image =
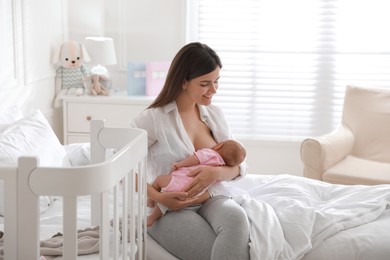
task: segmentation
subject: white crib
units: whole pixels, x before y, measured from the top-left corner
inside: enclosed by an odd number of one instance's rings
[[[0,166],[0,177],[4,183],[4,260],[27,260],[40,258],[40,219],[39,196],[54,196],[63,200],[63,254],[62,259],[78,259],[77,228],[77,197],[91,195],[91,226],[99,226],[99,248],[98,259],[146,259],[146,174],[147,136],[145,131],[138,129],[105,127],[103,121],[91,121],[91,165],[77,167],[38,167],[38,158],[30,157],[20,157],[17,166]],[[106,159],[106,149],[113,148],[116,152]]]

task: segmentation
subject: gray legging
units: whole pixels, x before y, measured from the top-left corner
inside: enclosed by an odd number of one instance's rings
[[[181,259],[186,260],[204,260],[208,259],[217,260],[238,260],[236,259],[245,260],[249,259],[249,222],[244,209],[231,198],[223,196],[216,196],[206,201],[204,204],[197,207],[192,207],[173,212],[169,211],[148,229],[148,233],[162,246],[172,254]]]

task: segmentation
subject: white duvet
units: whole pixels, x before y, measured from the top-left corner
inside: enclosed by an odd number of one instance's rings
[[[256,175],[250,175],[236,181],[224,182],[213,185],[213,194],[229,194],[244,208],[250,221],[250,249],[251,259],[260,259],[264,260],[271,259],[300,259],[309,251],[317,246],[325,239],[340,231],[376,220],[384,211],[390,209],[390,185],[364,186],[350,186],[329,184],[307,178],[289,175],[268,176]]]

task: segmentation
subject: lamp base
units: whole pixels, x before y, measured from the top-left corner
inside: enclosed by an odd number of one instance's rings
[[[108,71],[107,68],[99,64],[99,65],[96,66],[91,68],[90,72],[92,73],[90,74],[104,75],[108,75]]]
[[[97,75],[98,76],[97,78],[100,84],[102,84],[105,88],[110,89],[111,89],[112,85],[112,81],[107,68],[103,66],[99,65],[96,66],[91,68],[89,72],[89,73],[91,76],[91,81],[93,75]],[[91,88],[91,86],[88,87]]]

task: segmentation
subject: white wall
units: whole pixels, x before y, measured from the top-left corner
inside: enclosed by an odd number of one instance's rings
[[[67,33],[67,29],[63,22],[67,20],[66,7],[66,1],[36,0],[32,1],[13,0],[9,1],[1,1],[2,15],[7,14],[8,16],[2,18],[6,25],[0,28],[2,48],[1,58],[7,57],[0,69],[0,111],[14,104],[18,104],[26,115],[37,109],[40,109],[52,125],[57,134],[61,134],[62,130],[61,117],[61,111],[58,109],[54,109],[53,104],[55,93],[54,83],[55,69],[51,62],[51,56],[57,46],[62,42],[64,37]]]
[[[110,37],[114,39],[115,46],[117,53],[118,64],[110,69],[113,80],[114,87],[124,91],[126,90],[127,82],[127,61],[160,61],[171,60],[177,51],[185,42],[185,0],[166,0],[162,1],[150,0],[85,0],[81,1],[77,0],[69,0],[69,9],[71,20],[69,23],[69,38],[83,43],[86,36],[101,36]],[[88,12],[79,11],[88,9]]]
[[[70,26],[70,38],[82,42],[85,36],[105,36],[113,38],[117,49],[118,65],[110,69],[115,87],[125,90],[127,85],[126,78],[126,61],[171,60],[175,54],[186,42],[185,36],[186,18],[185,12],[186,0],[166,0],[162,1],[150,0],[113,0],[109,1],[99,0],[70,0],[70,15],[71,19]],[[249,173],[264,174],[277,174],[286,173],[298,175],[302,175],[302,167],[299,154],[300,142],[276,142],[260,140],[241,140],[247,148],[249,169]],[[86,6],[90,6],[89,10],[90,16],[78,9],[85,10]]]
[[[259,174],[292,174],[301,176],[303,172],[302,165],[300,158],[300,142],[287,142],[263,140],[239,140],[243,143],[247,150],[248,173]]]
[[[116,87],[126,89],[126,60],[171,60],[176,52],[185,42],[185,0],[166,0],[162,1],[150,0],[81,0],[61,0],[56,1],[48,0],[37,0],[31,1],[11,0],[16,9],[16,17],[10,16],[10,26],[15,41],[1,41],[7,48],[0,54],[8,59],[7,66],[1,66],[0,87],[0,110],[15,103],[20,105],[26,114],[36,109],[41,109],[51,123],[60,140],[62,139],[62,110],[54,108],[53,103],[55,95],[54,79],[55,75],[55,68],[51,62],[51,56],[56,48],[64,41],[70,39],[83,41],[85,36],[106,36],[114,38],[117,50],[119,64],[112,69],[112,77]],[[299,142],[275,142],[260,140],[241,140],[247,148],[248,154],[249,173],[264,174],[274,174],[287,173],[301,175],[302,169],[299,154]],[[15,71],[6,69],[13,65]],[[0,31],[5,36],[7,32]],[[12,53],[4,56],[4,53]]]

